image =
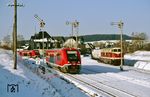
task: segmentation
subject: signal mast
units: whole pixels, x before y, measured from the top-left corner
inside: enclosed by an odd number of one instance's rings
[[[36,13],[34,16],[40,23],[40,30],[42,33],[42,37],[43,41],[42,42],[43,46],[42,50],[43,58],[43,64],[44,62],[44,29],[43,31],[45,24],[46,23],[42,20],[44,19],[41,19]]]
[[[40,23],[40,29],[41,31],[43,27],[44,29],[45,23],[43,20],[44,19],[41,19],[36,13],[34,16]]]

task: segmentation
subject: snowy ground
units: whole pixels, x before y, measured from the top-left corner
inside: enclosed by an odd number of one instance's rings
[[[97,94],[97,96],[101,95],[108,96],[104,94],[111,94],[109,96],[126,97],[149,97],[150,93],[150,73],[145,71],[146,72],[142,72],[137,70],[132,67],[124,66],[124,71],[120,71],[118,66],[112,66],[108,64],[100,63],[99,63],[95,60],[93,60],[89,57],[82,57],[82,67],[81,72],[80,74],[72,75],[63,75],[65,76],[73,82],[79,87],[91,92],[91,95],[93,91],[93,94]],[[92,86],[97,88],[93,88],[88,86],[89,84],[94,85]],[[100,90],[105,91],[107,91],[107,93],[104,93],[100,92]],[[88,84],[88,85],[86,84],[87,82]]]
[[[137,51],[131,54],[126,54],[124,57],[125,61],[125,65],[127,65],[134,66],[134,67],[139,69],[144,70],[150,71],[150,51]]]
[[[46,74],[43,74],[39,72],[37,73],[35,66],[36,68],[36,66],[33,61],[23,61],[21,58],[18,58],[18,66],[17,70],[14,70],[13,67],[12,53],[13,52],[0,49],[0,97],[88,97],[87,95],[77,88],[71,83],[59,77],[55,72],[51,71],[46,71]],[[28,65],[27,63],[32,63],[33,66]],[[17,86],[12,86],[13,84]],[[26,67],[27,66],[29,67]]]
[[[99,63],[95,60],[93,60],[89,57],[82,57],[82,68],[80,74],[65,74],[54,70],[45,66],[46,70],[45,74],[41,74],[43,73],[38,69],[38,65],[36,64],[34,59],[24,60],[20,58],[18,58],[18,69],[17,71],[11,68],[13,68],[12,54],[10,51],[0,50],[0,97],[54,97],[87,97],[90,95],[93,97],[105,97],[109,96],[122,97],[149,97],[150,93],[150,72],[144,71],[140,71],[134,67],[124,66],[124,71],[120,71],[119,67],[110,65],[109,64]],[[126,59],[128,59],[132,60],[133,56],[133,55],[138,56],[136,60],[137,60],[141,59],[140,55],[144,60],[146,56],[148,58],[150,57],[148,53],[142,52],[136,52],[136,53],[128,55],[127,55]],[[11,90],[8,86],[8,84],[14,84],[19,86],[19,90],[14,92],[11,92]],[[130,61],[126,61],[127,63]],[[74,83],[75,85],[71,84]],[[147,61],[150,59],[146,60]]]
[[[150,62],[150,51],[137,51],[131,54],[127,54],[123,57],[125,57],[125,59],[136,60],[142,60],[140,61],[144,60],[142,61],[148,61],[149,60]]]

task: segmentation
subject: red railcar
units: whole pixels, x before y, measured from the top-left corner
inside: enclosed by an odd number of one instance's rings
[[[37,50],[21,50],[23,51],[19,51],[19,55],[23,57],[28,57],[33,58],[40,57],[39,51]]]
[[[81,64],[81,59],[80,54],[78,50],[73,48],[61,48],[63,49],[58,49],[46,50],[46,63],[49,65],[47,66],[56,67],[59,69],[61,70],[59,71],[70,73],[78,73],[80,72]]]
[[[123,60],[123,54],[121,59],[121,49],[119,48],[104,48],[106,49],[102,49],[100,53],[101,53],[101,55],[99,59],[101,62],[107,63],[115,65],[120,65],[121,61],[122,58]]]

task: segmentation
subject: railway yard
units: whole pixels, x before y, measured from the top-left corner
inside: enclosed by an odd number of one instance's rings
[[[84,93],[88,96],[95,97],[149,97],[150,93],[149,94],[150,86],[150,72],[148,71],[140,70],[130,66],[124,66],[124,71],[120,71],[119,66],[113,66],[109,64],[101,63],[95,60],[91,59],[91,57],[89,56],[85,57],[81,56],[81,60],[82,64],[81,70],[79,74],[77,74],[63,73],[55,69],[53,69],[49,67],[45,64],[44,66],[43,63],[43,59],[39,60],[42,61],[37,66],[36,61],[36,60],[32,58],[26,59],[20,58],[20,61],[31,71],[42,78],[43,79],[47,81],[57,78],[63,79],[65,81],[69,83],[71,83],[76,87],[78,88]],[[40,68],[39,67],[41,66],[45,68],[44,72],[43,74],[43,70]],[[54,87],[59,90],[58,87]],[[79,95],[77,95],[81,97],[83,96]]]
[[[87,58],[82,58],[83,62],[82,67],[81,74],[77,75],[71,75],[69,74],[66,76],[74,81],[75,80],[79,82],[79,83],[83,83],[83,85],[85,84],[92,88],[91,89],[95,90],[97,94],[101,94],[101,93],[105,95],[116,97],[134,97],[138,96],[139,97],[143,97],[147,95],[147,97],[148,97],[149,94],[145,94],[149,92],[150,85],[149,80],[150,82],[149,76],[150,78],[149,74],[141,73],[133,69],[128,67],[124,67],[125,69],[126,70],[122,72],[117,68],[119,67],[110,66],[106,64],[100,63],[95,62],[95,60],[91,60]],[[88,62],[85,60],[89,60]],[[144,78],[145,76],[145,79],[141,79]]]
[[[36,64],[37,59],[31,58],[25,58],[18,56],[18,61],[19,67],[29,69],[27,70],[31,72],[35,75],[36,75],[42,80],[46,81],[46,84],[48,81],[48,84],[53,86],[58,92],[63,97],[70,97],[67,95],[72,95],[72,97],[123,97],[149,97],[150,93],[149,94],[150,86],[150,72],[145,70],[136,69],[135,67],[131,66],[124,66],[124,71],[120,71],[119,66],[114,66],[109,64],[101,63],[96,60],[92,60],[90,56],[83,57],[85,56],[81,56],[82,67],[81,68],[80,73],[76,74],[64,73],[60,72],[59,70],[48,67],[45,63],[43,65],[43,59],[40,59],[40,64]],[[1,52],[1,62],[8,60],[7,61],[6,63],[11,62],[8,57],[6,59],[3,55]],[[11,55],[10,51],[5,51],[5,55],[12,56]],[[41,67],[45,68],[44,73],[42,68],[39,67]],[[69,89],[70,93],[67,93],[67,89]],[[68,83],[67,85],[65,84],[64,85],[61,83]],[[14,73],[16,71],[10,71]],[[5,96],[4,93],[0,93]],[[70,85],[72,86],[68,86],[68,84]],[[61,78],[61,81],[57,81],[60,80]],[[44,61],[46,61],[45,58]],[[33,81],[32,77],[30,80],[32,79]],[[0,81],[3,82],[3,80]],[[13,82],[17,83],[14,81],[13,81]],[[3,89],[2,86],[1,89]],[[8,77],[7,80],[9,79]],[[13,79],[15,78],[10,78]],[[70,91],[73,90],[75,91]],[[48,96],[43,96],[46,97]]]
[[[1,35],[0,40],[0,97],[150,97],[150,26],[150,15],[149,11],[150,7],[150,0],[122,0],[124,1],[116,0],[43,0],[0,0],[0,12],[2,16],[0,18],[0,31]]]

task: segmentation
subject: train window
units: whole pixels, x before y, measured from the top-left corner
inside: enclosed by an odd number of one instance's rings
[[[49,61],[52,63],[54,63],[54,56],[50,55]]]
[[[118,52],[121,52],[121,49],[118,49]]]
[[[47,52],[47,56],[50,56],[52,54],[48,53]]]
[[[39,51],[37,50],[35,50],[35,54],[38,55],[39,55]]]
[[[115,52],[117,52],[117,49],[112,50]]]
[[[32,53],[30,51],[29,56],[32,56]]]
[[[24,56],[28,56],[27,53],[24,53]]]
[[[121,49],[113,49],[112,52],[121,52]]]
[[[106,53],[107,52],[104,52],[104,56],[107,56]]]
[[[57,55],[57,60],[61,60],[61,56],[59,52]]]
[[[68,61],[78,61],[77,51],[67,51]]]

